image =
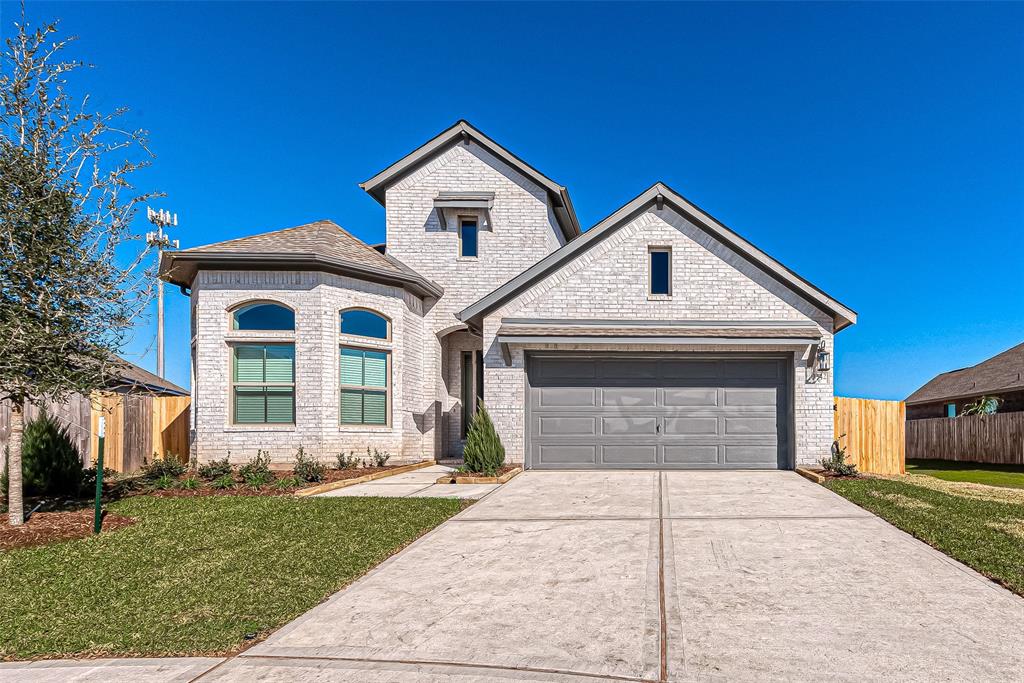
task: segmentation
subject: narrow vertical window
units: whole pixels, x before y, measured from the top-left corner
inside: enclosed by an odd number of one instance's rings
[[[474,404],[474,396],[473,385],[474,381],[473,362],[473,354],[470,352],[461,352],[461,372],[460,376],[461,386],[461,434],[462,438],[466,437],[470,420],[472,419]]]
[[[478,257],[478,229],[477,220],[461,219],[459,228],[460,240],[460,256],[465,257]]]
[[[234,422],[238,424],[264,423],[269,424],[293,424],[295,420],[294,346],[290,344],[236,345],[233,350],[233,410]]]
[[[946,413],[946,417],[956,417],[956,403],[949,403],[945,405]]]
[[[650,288],[649,293],[652,295],[671,295],[671,250],[667,248],[652,248],[649,252]]]
[[[483,356],[482,351],[479,350],[475,352],[476,376],[476,390],[475,394],[478,403],[484,399],[484,373]]]

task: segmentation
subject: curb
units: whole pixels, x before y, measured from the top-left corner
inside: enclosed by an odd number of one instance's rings
[[[503,484],[523,471],[523,467],[518,467],[498,477],[489,477],[461,476],[455,473],[439,477],[435,482],[441,484]]]
[[[298,497],[305,497],[319,494],[355,485],[425,468],[437,464],[433,459],[407,465],[401,466],[391,470],[373,473],[357,477],[301,489],[293,494]]]
[[[821,484],[825,484],[825,477],[811,470],[805,468],[797,467],[794,472],[815,483]]]

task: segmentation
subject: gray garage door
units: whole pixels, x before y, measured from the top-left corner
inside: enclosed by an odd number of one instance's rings
[[[527,455],[532,468],[653,468],[698,469],[729,468],[788,468],[787,420],[788,361],[775,357],[711,357],[668,355],[529,354],[528,358]]]

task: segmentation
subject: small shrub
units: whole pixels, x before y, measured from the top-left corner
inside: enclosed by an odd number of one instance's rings
[[[174,488],[177,484],[176,478],[167,474],[163,474],[151,482],[151,488],[155,490],[168,490]]]
[[[504,463],[505,457],[505,449],[482,400],[478,403],[478,409],[471,422],[467,434],[463,457],[465,466],[469,471],[483,473],[489,476],[494,476]]]
[[[230,475],[223,475],[213,480],[210,483],[211,488],[221,490],[234,488],[235,484],[235,479]]]
[[[205,480],[211,481],[226,475],[231,476],[233,473],[233,468],[227,457],[220,460],[213,460],[198,467],[198,475]]]
[[[369,448],[367,448],[367,455],[375,467],[384,467],[391,456],[387,451],[379,451],[376,447],[372,451],[372,455]]]
[[[336,459],[336,469],[343,470],[357,468],[359,465],[359,459],[355,457],[351,452],[347,454],[343,452],[337,454]]]
[[[300,446],[296,453],[293,471],[294,476],[304,482],[319,482],[323,480],[326,474],[327,467],[322,463],[306,455],[302,446]]]
[[[268,482],[273,478],[269,467],[270,461],[270,456],[268,451],[258,450],[257,455],[239,468],[239,475],[247,484],[251,480],[263,479],[264,483]]]
[[[185,473],[186,467],[169,454],[164,459],[155,459],[150,463],[144,463],[142,469],[142,475],[146,480],[154,481],[164,476],[175,478],[179,477]]]
[[[37,418],[24,426],[22,446],[22,470],[23,490],[26,495],[62,495],[77,496],[83,489],[83,472],[81,457],[69,435],[68,429],[44,409]],[[9,458],[9,449],[5,448],[5,464],[0,481],[0,487],[5,498],[8,490],[8,483],[6,462]]]
[[[857,474],[855,465],[846,461],[846,451],[845,447],[840,447],[838,439],[833,442],[830,457],[822,459],[820,463],[824,470],[839,476],[853,476]]]
[[[95,467],[83,469],[81,490],[83,495],[92,495],[95,491],[97,473]],[[109,482],[117,475],[117,471],[105,467],[103,470],[103,479],[105,483]]]
[[[289,477],[283,477],[274,482],[274,487],[280,489],[293,489],[302,487],[307,482],[296,475]]]
[[[183,479],[178,482],[178,488],[185,490],[194,490],[200,488],[200,480],[195,476],[190,476]]]

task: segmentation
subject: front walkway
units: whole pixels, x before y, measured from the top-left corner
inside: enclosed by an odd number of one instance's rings
[[[809,680],[875,681],[948,680],[990,681],[1017,679],[1024,668],[1024,600],[832,493],[789,472],[632,472],[526,472],[431,532],[342,591],[249,650],[198,677],[203,681],[322,681],[413,682],[553,681],[579,683],[604,681]]]

